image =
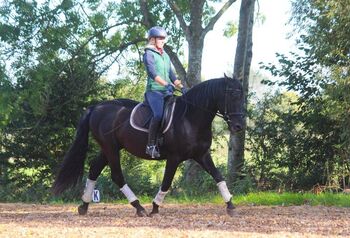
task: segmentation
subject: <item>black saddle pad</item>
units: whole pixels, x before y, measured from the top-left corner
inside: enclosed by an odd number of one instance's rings
[[[153,115],[152,111],[150,107],[147,103],[143,102],[137,105],[133,110],[130,117],[130,123],[132,126],[134,128],[141,131],[148,132],[149,125],[152,117]],[[168,130],[171,124],[173,116],[173,114],[176,102],[176,97],[170,97],[170,98],[166,100],[163,115],[160,132],[161,130],[163,134],[164,133]]]

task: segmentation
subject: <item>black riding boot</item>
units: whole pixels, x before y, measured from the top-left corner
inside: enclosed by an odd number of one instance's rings
[[[156,119],[152,118],[150,123],[149,130],[148,140],[148,144],[146,148],[146,154],[150,155],[152,158],[156,158],[160,157],[160,154],[156,144],[156,140],[159,126],[160,126],[160,121]]]

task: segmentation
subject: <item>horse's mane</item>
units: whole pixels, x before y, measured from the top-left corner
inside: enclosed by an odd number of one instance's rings
[[[208,100],[212,99],[222,90],[224,85],[225,85],[224,81],[227,80],[231,80],[231,78],[225,77],[221,78],[217,78],[208,80],[200,83],[196,85],[192,88],[185,94],[180,97],[183,101],[187,102],[191,102],[191,104],[196,105],[206,105],[209,103]]]
[[[178,113],[175,116],[177,120],[183,117],[190,108],[192,106],[206,110],[209,112],[216,113],[210,109],[213,105],[213,103],[217,101],[219,95],[223,95],[223,87],[225,87],[225,80],[230,80],[233,78],[224,77],[222,78],[217,78],[208,80],[200,83],[191,88],[187,93],[179,97],[177,101],[177,109]]]

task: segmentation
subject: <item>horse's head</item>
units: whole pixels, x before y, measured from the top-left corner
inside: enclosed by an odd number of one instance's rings
[[[229,127],[229,130],[233,133],[237,132],[243,129],[244,123],[244,113],[243,108],[244,98],[243,89],[241,84],[238,79],[234,78],[230,78],[225,76],[225,83],[223,96],[220,101],[219,106],[219,111],[223,116],[224,119],[227,123]]]

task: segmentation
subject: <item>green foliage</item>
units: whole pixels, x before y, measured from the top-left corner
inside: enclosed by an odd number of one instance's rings
[[[224,32],[224,36],[228,38],[232,37],[238,32],[238,28],[237,24],[232,22],[228,22],[226,25]]]
[[[10,111],[11,113],[12,108],[10,104],[13,99],[14,101],[14,96],[12,92],[12,85],[10,81],[9,81],[4,68],[3,65],[0,65],[0,126],[3,126],[7,124],[10,118],[9,117]]]
[[[180,177],[180,179],[173,182],[173,194],[181,196],[189,196],[187,197],[199,196],[205,194],[209,194],[217,192],[217,186],[215,182],[211,176],[203,170],[199,170],[197,176],[192,180],[190,182],[186,181],[185,176]],[[225,173],[225,167],[222,165],[218,165],[219,164],[216,165],[219,171],[224,175]],[[182,166],[178,169],[182,175],[184,170],[185,170],[185,166]]]
[[[311,0],[303,0],[301,1],[293,1],[293,15],[292,22],[294,22],[296,27],[301,33],[300,38],[300,42],[305,44],[311,46],[311,50],[310,54],[315,58],[324,64],[330,66],[335,64],[345,66],[349,66],[350,55],[349,54],[350,43],[348,40],[350,33],[350,14],[349,16],[350,6],[348,0],[319,0],[315,1]]]
[[[350,77],[349,70],[350,60],[348,53],[348,32],[339,30],[339,26],[346,26],[350,23],[349,14],[341,10],[348,8],[344,1],[294,1],[293,5],[294,9],[292,21],[296,23],[296,28],[301,31],[298,42],[300,53],[290,53],[290,56],[277,54],[279,65],[265,64],[261,67],[269,71],[273,75],[279,77],[277,81],[265,80],[264,83],[271,86],[276,85],[295,94],[279,93],[266,97],[251,108],[252,119],[249,131],[249,148],[251,152],[251,158],[247,165],[250,174],[254,174],[259,187],[266,189],[296,189],[309,188],[318,183],[330,186],[343,187],[349,186],[348,177],[350,173],[349,158],[350,153],[348,131],[349,133],[349,83]]]
[[[21,1],[7,1],[1,3],[0,13],[0,46],[2,53],[0,57],[0,62],[7,62],[0,67],[0,113],[0,181],[3,192],[0,196],[1,200],[45,201],[50,198],[50,187],[59,164],[70,145],[75,133],[75,127],[84,108],[99,101],[116,97],[114,89],[119,86],[101,80],[101,76],[110,64],[104,60],[121,50],[119,46],[123,43],[117,33],[113,35],[112,44],[106,34],[109,29],[106,25],[104,14],[98,11],[93,13],[91,19],[83,11],[78,1],[64,1],[59,5],[55,5],[48,2],[41,3]],[[135,87],[134,92],[138,94],[139,87]]]
[[[278,94],[267,97],[251,107],[251,116],[247,139],[248,143],[247,147],[251,155],[247,162],[246,167],[250,174],[254,174],[259,188],[264,189],[277,189],[277,188],[290,190],[299,189],[309,189],[317,183],[339,185],[342,175],[339,171],[340,164],[339,157],[334,146],[340,138],[340,133],[337,129],[337,123],[322,113],[324,103],[316,101],[310,105],[305,103],[299,104],[300,100],[299,96],[292,93],[282,94]]]

